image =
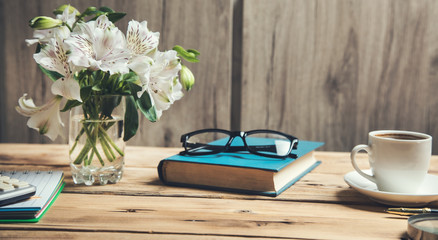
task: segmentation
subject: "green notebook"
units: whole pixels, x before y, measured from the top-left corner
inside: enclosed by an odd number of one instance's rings
[[[16,203],[3,206],[0,207],[0,223],[34,222],[38,222],[44,215],[59,195],[65,185],[63,181],[64,177],[63,171],[1,171],[1,175],[8,176],[12,178],[16,178],[22,181],[25,181],[37,187],[36,193],[34,196],[26,200]]]

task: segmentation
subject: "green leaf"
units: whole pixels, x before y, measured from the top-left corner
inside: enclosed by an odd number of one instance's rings
[[[116,12],[112,9],[108,7],[104,6],[102,7],[100,7],[99,10],[103,12],[112,13]]]
[[[80,89],[80,96],[82,100],[82,101],[86,101],[91,97],[92,89],[93,91],[92,86],[86,86]]]
[[[39,53],[41,51],[42,47],[40,43],[38,43],[36,49],[35,53]]]
[[[118,13],[108,13],[107,16],[110,21],[114,23],[123,18],[126,14],[127,13],[122,13],[116,12]]]
[[[120,78],[121,78],[121,74],[117,73],[110,76],[107,81],[101,83],[106,87],[106,94],[112,94],[116,93],[116,89]]]
[[[75,74],[74,77],[78,82],[79,82],[80,86],[88,85],[88,81],[89,77],[86,70],[81,70],[81,71]]]
[[[197,59],[197,56],[201,54],[197,51],[193,49],[186,50],[182,47],[178,45],[177,45],[173,47],[173,51],[174,49],[178,54],[178,55],[182,57],[186,60],[190,62],[199,62],[199,59]]]
[[[99,87],[101,86],[95,85],[93,87],[92,85],[92,90],[95,91],[99,92],[103,90]]]
[[[97,10],[97,11],[94,12],[94,13],[96,16],[88,20],[89,21],[94,21],[100,16],[106,14],[105,12]]]
[[[146,90],[138,100],[137,98],[137,104],[139,108],[143,114],[148,120],[152,122],[156,122],[157,120],[157,118],[155,106],[152,105],[152,102],[150,96]]]
[[[101,106],[101,111],[102,115],[109,117],[113,116],[112,115],[113,110],[120,104],[122,97],[123,96],[117,96],[113,97],[102,97]]]
[[[130,93],[131,92],[137,101],[138,98],[137,97],[137,92],[141,91],[142,89],[142,87],[134,83],[129,82]]]
[[[135,135],[137,131],[139,123],[138,118],[138,114],[136,105],[135,100],[133,96],[126,96],[125,101],[126,109],[124,119],[124,134],[123,139],[125,142],[127,141]]]
[[[108,7],[100,7],[98,11],[94,11],[94,15],[95,14],[97,15],[89,21],[96,20],[100,15],[105,14],[106,14],[109,20],[114,23],[123,18],[126,14],[127,13],[117,12],[116,12],[112,9]]]
[[[63,75],[57,72],[48,70],[43,67],[42,66],[38,64],[39,67],[45,75],[46,75],[53,81],[55,81],[60,78],[64,76]]]
[[[97,8],[95,7],[89,7],[80,15],[83,16],[89,16],[95,14],[97,11],[96,12]]]
[[[130,72],[126,74],[122,75],[122,79],[121,80],[123,81],[135,83],[139,83],[140,82],[140,78],[139,77],[136,73],[131,71],[132,72]]]
[[[64,112],[65,112],[73,108],[81,105],[83,103],[76,100],[68,100],[65,105],[63,109],[59,111]]]

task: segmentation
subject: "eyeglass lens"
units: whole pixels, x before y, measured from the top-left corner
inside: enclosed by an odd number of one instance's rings
[[[263,132],[259,132],[255,133],[249,133],[245,139],[249,150],[255,152],[267,155],[278,156],[287,156],[290,151],[292,143],[288,138],[282,135],[273,133]],[[217,132],[204,132],[189,137],[186,142],[187,150],[199,152],[215,152],[225,150],[225,147],[230,138],[228,134]],[[242,138],[236,136],[230,146],[243,146]]]
[[[247,135],[246,140],[249,149],[263,154],[277,156],[284,156],[288,155],[292,146],[291,141],[283,135],[272,133],[251,133]]]
[[[198,152],[213,152],[223,150],[230,137],[229,135],[224,133],[218,132],[203,132],[205,133],[200,133],[189,137],[186,142],[187,144],[187,149],[190,150],[194,150]]]

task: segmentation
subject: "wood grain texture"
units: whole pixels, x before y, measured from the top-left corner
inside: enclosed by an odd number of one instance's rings
[[[140,128],[137,136],[130,141],[130,145],[175,146],[179,145],[179,135],[199,128],[212,127],[230,128],[231,74],[231,0],[200,1],[196,0],[183,1],[161,0],[138,0],[130,1],[102,0],[96,1],[74,0],[69,3],[81,11],[90,6],[108,6],[118,11],[126,12],[127,16],[115,25],[126,33],[128,22],[132,19],[139,21],[148,20],[148,27],[151,31],[160,32],[160,41],[159,50],[163,51],[169,49],[178,44],[188,48],[195,48],[201,52],[201,62],[197,64],[186,63],[196,77],[196,83],[193,89],[184,98],[177,102],[168,110],[164,112],[160,121],[156,123],[150,123],[142,116],[140,120]],[[26,127],[27,118],[20,116],[14,109],[20,96],[24,93],[28,93],[35,101],[37,105],[43,104],[52,97],[50,89],[51,83],[41,72],[38,68],[32,57],[35,48],[26,46],[24,40],[32,37],[32,30],[28,26],[29,19],[41,15],[52,16],[52,10],[66,2],[61,0],[26,1],[22,0],[14,1],[0,0],[1,18],[8,21],[2,21],[3,33],[0,38],[1,49],[0,68],[1,85],[0,94],[2,102],[0,110],[0,142],[22,142],[45,143],[51,142],[48,138],[40,136],[36,131]],[[65,134],[67,134],[68,120],[68,114],[64,114],[62,118],[65,125]],[[54,143],[64,143],[67,141],[59,138]]]
[[[28,238],[31,231],[33,238],[81,238],[90,237],[100,239],[119,238],[190,239],[241,239],[245,238],[266,239],[399,239],[405,237],[407,217],[398,216],[385,213],[386,206],[378,204],[350,188],[343,180],[344,173],[352,171],[348,153],[334,152],[316,152],[315,156],[323,163],[279,196],[275,198],[271,197],[202,190],[191,188],[165,186],[159,181],[156,168],[159,161],[165,157],[179,152],[181,148],[139,147],[131,146],[127,147],[125,172],[123,178],[119,183],[102,186],[90,186],[74,185],[68,168],[67,151],[68,146],[53,144],[0,144],[0,168],[4,170],[22,170],[27,169],[38,170],[64,170],[66,177],[66,185],[60,196],[38,224],[0,224],[0,238]],[[432,156],[430,173],[438,174],[438,156]],[[359,165],[364,168],[367,166],[365,154],[359,154]]]
[[[376,1],[289,1],[281,0],[267,1],[244,1],[243,56],[242,125],[245,129],[260,128],[272,128],[288,132],[302,138],[327,142],[324,149],[349,151],[355,144],[366,143],[368,131],[379,129],[401,129],[419,131],[431,134],[437,137],[435,128],[437,96],[434,92],[436,88],[437,76],[429,76],[438,70],[432,65],[438,43],[436,39],[437,30],[434,26],[437,5],[432,1],[398,1],[394,0]],[[433,145],[438,149],[438,141]]]
[[[358,216],[357,212],[362,206],[345,206],[329,204],[319,204],[295,202],[267,201],[246,201],[231,199],[210,199],[206,198],[196,199],[177,197],[172,198],[152,197],[113,196],[109,197],[96,194],[87,195],[87,204],[80,205],[76,203],[83,200],[83,195],[63,193],[56,201],[46,216],[37,224],[27,224],[7,226],[18,231],[29,230],[47,229],[79,231],[118,232],[142,234],[157,233],[186,235],[223,236],[295,239],[299,238],[310,239],[351,239],[353,235],[355,239],[396,239],[402,235],[406,225],[403,218],[393,221],[375,221],[376,218],[381,218],[387,215],[378,207],[366,209],[371,210]],[[391,234],[387,229],[394,229]],[[64,214],[70,212],[75,214]]]

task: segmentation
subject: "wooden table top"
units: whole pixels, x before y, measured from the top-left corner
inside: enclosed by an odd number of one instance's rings
[[[98,238],[135,239],[139,238],[168,239],[303,239],[398,239],[406,237],[407,217],[385,213],[387,207],[374,202],[349,187],[343,180],[344,175],[353,170],[349,158],[349,153],[325,152],[316,152],[314,156],[323,163],[278,197],[257,196],[196,189],[165,186],[159,181],[156,168],[160,160],[179,152],[180,148],[135,147],[128,146],[126,152],[124,177],[119,183],[102,186],[92,186],[74,185],[71,177],[66,145],[14,144],[0,144],[0,170],[63,170],[66,176],[66,187],[52,206],[38,223],[0,224],[0,238]],[[430,172],[438,175],[438,156],[433,156]],[[368,167],[366,154],[360,154],[359,165],[364,168]]]

